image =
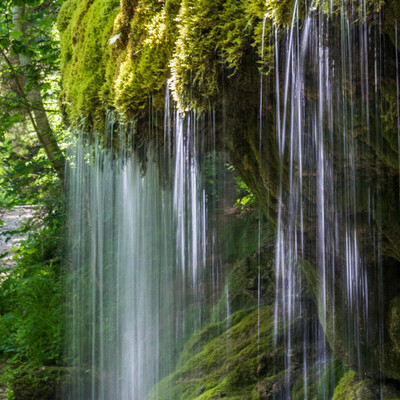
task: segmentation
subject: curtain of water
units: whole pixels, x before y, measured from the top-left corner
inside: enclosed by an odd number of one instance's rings
[[[294,373],[298,368],[293,349],[298,346],[299,334],[294,332],[293,324],[300,319],[307,320],[307,309],[302,305],[305,278],[317,302],[320,325],[314,326],[311,338],[307,326],[303,328],[303,369],[304,399],[308,398],[307,385],[310,374],[321,376],[331,358],[330,346],[362,375],[366,372],[376,376],[382,371],[383,331],[381,317],[382,289],[372,291],[370,279],[374,279],[373,286],[378,287],[382,268],[380,235],[372,221],[379,212],[380,184],[366,177],[380,174],[381,165],[378,159],[366,160],[366,153],[379,152],[381,130],[379,114],[381,110],[380,89],[382,72],[381,43],[379,43],[380,15],[371,23],[367,24],[366,2],[361,2],[356,6],[350,2],[329,17],[322,9],[309,8],[304,19],[299,21],[299,5],[294,6],[292,27],[280,36],[277,28],[273,39],[275,46],[275,70],[276,138],[280,156],[279,194],[277,216],[276,261],[275,341],[278,342],[278,329],[284,329],[285,367],[285,389],[280,398],[290,399]],[[380,365],[375,365],[370,356],[380,352]],[[373,296],[375,305],[380,304],[371,311],[369,302]],[[329,392],[323,391],[319,398],[329,398]],[[376,123],[371,128],[371,120]]]
[[[189,336],[201,328],[205,320],[209,320],[214,305],[219,302],[223,294],[225,282],[221,249],[221,243],[217,243],[217,209],[222,201],[233,202],[232,193],[224,200],[224,179],[232,174],[224,168],[225,156],[216,153],[213,140],[206,144],[199,136],[198,131],[206,129],[213,135],[213,124],[190,114],[183,118],[170,102],[167,91],[163,143],[150,143],[146,149],[131,150],[135,124],[122,125],[109,113],[105,135],[108,148],[97,141],[88,142],[83,132],[78,135],[68,154],[69,254],[70,275],[69,282],[70,301],[67,350],[75,373],[65,398],[71,400],[99,400],[104,399],[143,400],[150,389],[163,377],[173,372],[178,355]],[[229,313],[229,294],[226,290],[226,313]],[[228,192],[234,192],[232,180]],[[224,247],[230,241],[225,238]]]
[[[172,241],[174,233],[172,222],[172,194],[159,189],[160,170],[150,149],[147,155],[146,174],[142,172],[140,160],[133,154],[115,158],[111,150],[101,150],[99,144],[85,146],[81,137],[70,153],[69,183],[71,265],[75,268],[71,280],[72,298],[71,355],[77,375],[68,399],[143,399],[146,391],[159,377],[158,359],[161,340],[173,348],[174,344],[172,331],[162,339],[159,334],[160,328],[167,331],[171,328],[165,325],[166,313],[179,312],[170,296],[165,296],[165,285],[174,278],[174,255]],[[171,353],[164,357],[174,357]]]

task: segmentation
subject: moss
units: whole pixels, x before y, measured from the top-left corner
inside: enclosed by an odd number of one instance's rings
[[[309,370],[307,376],[307,394],[305,391],[303,376],[300,377],[294,385],[292,392],[292,400],[301,400],[306,398],[315,400],[319,399],[332,398],[335,388],[347,370],[339,360],[334,360],[328,363],[327,367],[322,369],[318,366]]]
[[[62,398],[62,392],[71,379],[71,370],[59,367],[38,367],[27,364],[14,369],[9,369],[5,376],[7,381],[9,397],[18,400],[56,400]]]
[[[115,108],[122,113],[137,110],[145,106],[150,95],[156,93],[164,87],[169,76],[168,64],[172,54],[173,44],[176,38],[176,17],[179,2],[170,0],[166,2],[143,1],[139,2],[130,21],[130,32],[125,51],[119,56],[119,64],[113,77],[114,101]]]
[[[269,246],[265,246],[258,251],[254,251],[235,263],[229,271],[225,291],[228,291],[220,300],[216,307],[214,307],[212,315],[212,320],[219,321],[222,317],[227,315],[227,298],[229,298],[229,312],[234,313],[240,310],[256,306],[258,302],[258,295],[262,299],[263,305],[269,304],[270,305],[274,303],[275,295],[275,283],[274,264],[273,249]]]
[[[381,383],[368,379],[360,379],[353,370],[349,370],[340,381],[335,390],[332,400],[373,400],[378,398],[382,398],[386,400],[396,400],[400,399],[400,393],[397,388],[389,383]]]
[[[179,16],[179,34],[173,59],[171,60],[172,84],[175,99],[182,109],[191,108],[203,109],[220,94],[220,79],[225,67],[228,75],[234,74],[239,67],[246,50],[254,41],[253,36],[257,26],[257,38],[259,38],[260,28],[266,8],[265,1],[261,0],[254,0],[247,2],[236,0],[219,0],[215,1],[203,0],[198,1],[190,0],[183,0]]]
[[[389,37],[398,50],[399,49],[400,39],[400,27],[398,21],[400,21],[400,3],[396,0],[387,0],[386,2],[387,4],[384,16],[385,20],[386,32]],[[397,43],[396,40],[396,26],[397,28]]]
[[[260,42],[261,23],[265,10],[264,0],[252,0],[246,3],[236,0],[214,2],[209,0],[195,1],[166,0],[157,2],[146,0],[131,3],[101,0],[89,1],[70,0],[65,3],[59,15],[58,26],[61,34],[63,85],[61,100],[71,121],[78,117],[102,120],[102,111],[111,107],[129,115],[134,115],[147,104],[148,97],[153,94],[159,94],[172,74],[175,97],[182,104],[193,104],[189,98],[197,99],[196,104],[210,101],[218,92],[218,78],[225,63],[233,74],[239,66],[244,50],[251,42],[251,36],[256,26],[256,43]],[[188,89],[193,82],[193,89]]]
[[[105,99],[103,94],[108,93],[107,88],[111,83],[104,80],[109,41],[113,31],[114,20],[119,10],[119,0],[70,0],[65,3],[60,12],[58,20],[58,27],[61,33],[61,58],[63,87],[60,100],[71,122],[79,117],[84,117],[91,120],[97,120],[102,115]]]
[[[71,123],[78,118],[101,130],[105,112],[109,108],[115,108],[118,112],[134,115],[147,104],[150,95],[164,86],[168,77],[168,63],[172,53],[172,45],[175,40],[175,19],[178,8],[176,0],[169,0],[165,2],[143,1],[135,3],[121,3],[117,0],[86,0],[82,1],[70,0],[65,3],[60,12],[58,26],[61,36],[61,59],[63,75],[63,89],[60,100]]]
[[[366,400],[371,400],[375,399],[374,395],[368,387],[365,381],[361,380],[357,380],[355,372],[350,370],[345,375],[340,381],[334,393],[332,400],[355,400],[359,399]]]
[[[260,68],[267,73],[273,68],[273,43],[269,40],[274,25],[287,27],[292,24],[294,15],[300,20],[304,19],[305,1],[298,1],[298,14],[293,14],[295,0],[248,0],[244,2],[239,0],[161,0],[156,2],[151,0],[130,1],[124,0],[67,0],[61,9],[58,22],[61,37],[63,81],[61,100],[70,121],[80,118],[101,129],[105,110],[111,107],[130,117],[140,114],[147,107],[149,96],[156,96],[161,100],[154,102],[161,107],[164,89],[168,79],[171,78],[172,92],[181,109],[192,108],[203,110],[219,100],[222,76],[232,76],[239,70],[250,48],[255,46]],[[369,0],[367,6],[370,11],[378,9],[381,1]],[[331,1],[326,0],[319,2],[323,10],[330,12]],[[341,1],[334,1],[333,10],[337,9]]]
[[[268,376],[271,383],[275,382],[280,376],[273,373],[273,363],[269,361],[264,369],[259,367],[265,357],[264,353],[272,354],[274,350],[273,337],[274,333],[273,324],[273,308],[268,306],[248,312],[243,311],[234,314],[228,319],[218,324],[213,324],[193,336],[186,346],[179,360],[176,372],[159,383],[147,397],[148,400],[163,399],[195,399],[202,400],[215,399],[223,397],[230,400],[251,400],[257,390],[257,384]],[[265,352],[260,354],[260,349]]]
[[[394,348],[397,353],[400,353],[400,296],[396,296],[392,301],[390,305],[389,320],[389,334],[392,341],[394,345]]]

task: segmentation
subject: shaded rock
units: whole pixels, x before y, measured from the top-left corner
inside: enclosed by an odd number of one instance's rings
[[[8,384],[10,391],[16,400],[61,400],[63,397],[63,390],[67,385],[72,376],[71,369],[59,367],[41,367],[33,368],[21,368],[15,371],[9,380]]]
[[[400,400],[400,390],[390,383],[384,383],[380,384],[379,382],[368,379],[362,379],[358,377],[354,371],[350,370],[343,376],[335,390],[332,400],[375,400],[381,398],[389,400]]]

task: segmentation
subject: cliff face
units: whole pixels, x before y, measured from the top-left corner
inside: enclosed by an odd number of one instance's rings
[[[398,343],[400,250],[398,112],[397,17],[400,9],[396,1],[365,1],[361,10],[357,2],[348,1],[342,10],[340,1],[322,1],[309,17],[302,1],[228,0],[145,0],[141,1],[113,0],[67,0],[59,15],[62,50],[63,88],[60,100],[70,125],[85,124],[90,131],[103,131],[106,110],[113,109],[121,114],[121,120],[136,119],[136,142],[147,141],[150,135],[163,136],[163,118],[148,118],[163,113],[167,81],[179,109],[207,115],[214,110],[217,147],[226,151],[239,174],[256,196],[260,206],[274,228],[303,237],[302,249],[297,258],[318,308],[320,320],[334,353],[349,367],[358,368],[372,378],[378,378],[377,371],[382,370],[385,377],[400,381],[400,351]],[[291,133],[301,119],[304,141],[296,144],[286,142],[281,149],[277,139],[282,137],[283,123]],[[321,274],[321,249],[317,245],[322,219],[328,228],[324,254],[331,258],[330,268]],[[352,261],[363,265],[363,277],[347,275],[350,253],[358,253]],[[325,73],[321,65],[329,72],[329,87],[320,85]],[[300,224],[292,209],[303,203]],[[356,305],[350,308],[348,300],[354,284]],[[312,33],[317,33],[318,43],[313,51]],[[317,130],[331,133],[317,140]],[[322,281],[332,284],[321,294]],[[369,290],[360,289],[359,283],[363,278]],[[301,111],[293,118],[296,100]],[[294,88],[300,76],[304,78],[299,89]],[[305,161],[293,156],[293,152],[309,158]],[[296,70],[296,63],[288,60],[301,60],[302,67]],[[346,233],[336,229],[339,223],[346,227]],[[333,187],[321,192],[318,187]]]

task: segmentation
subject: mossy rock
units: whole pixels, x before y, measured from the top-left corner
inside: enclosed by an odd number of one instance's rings
[[[226,320],[217,324],[213,324],[196,334],[190,339],[182,353],[175,372],[160,382],[147,396],[147,400],[177,399],[186,400],[194,399],[205,400],[223,398],[231,400],[252,400],[257,392],[264,389],[262,382],[266,379],[269,381],[271,390],[274,385],[282,376],[282,372],[277,374],[273,372],[278,364],[283,371],[283,362],[281,351],[274,349],[273,307],[267,306],[263,308],[237,312]]]
[[[225,288],[225,295],[223,295],[218,303],[212,310],[212,320],[217,321],[226,318],[227,314],[232,313],[255,306],[262,298],[262,305],[273,305],[275,298],[275,279],[273,250],[272,245],[268,244],[255,251],[252,252],[242,259],[234,263],[228,272],[227,281]]]
[[[12,397],[10,398],[17,400],[61,400],[63,397],[63,388],[66,388],[72,376],[71,369],[60,367],[48,367],[42,366],[38,367],[30,366],[21,366],[7,373],[7,384],[9,393]]]
[[[400,400],[400,391],[394,386],[389,383],[384,383],[380,384],[379,382],[368,379],[360,379],[353,370],[349,370],[340,381],[335,390],[332,400],[374,400],[382,398],[385,400]]]
[[[302,400],[306,398],[311,400],[326,399],[331,399],[338,383],[346,372],[347,369],[340,360],[334,359],[326,364],[322,369],[320,364],[308,370],[307,377],[307,385],[305,385],[304,376],[301,376],[295,383],[292,390],[292,400]]]
[[[233,76],[242,66],[251,47],[257,54],[257,64],[263,72],[268,73],[274,68],[274,45],[264,39],[269,37],[275,26],[287,29],[293,22],[294,0],[250,0],[245,2],[237,0],[137,0],[133,1],[119,0],[67,0],[61,9],[58,20],[61,42],[62,86],[61,102],[70,122],[74,123],[77,118],[95,128],[101,128],[106,110],[112,108],[129,117],[136,116],[148,107],[148,100],[152,95],[157,108],[162,108],[165,85],[170,77],[173,96],[183,111],[188,108],[200,110],[208,109],[212,103],[218,103],[221,92],[223,76]],[[343,1],[322,0],[316,3],[325,13],[338,12]],[[382,1],[368,0],[366,4],[368,14],[376,13],[380,9]],[[304,20],[307,1],[301,0],[298,4],[297,18]],[[355,0],[347,2],[350,8],[359,2]]]

